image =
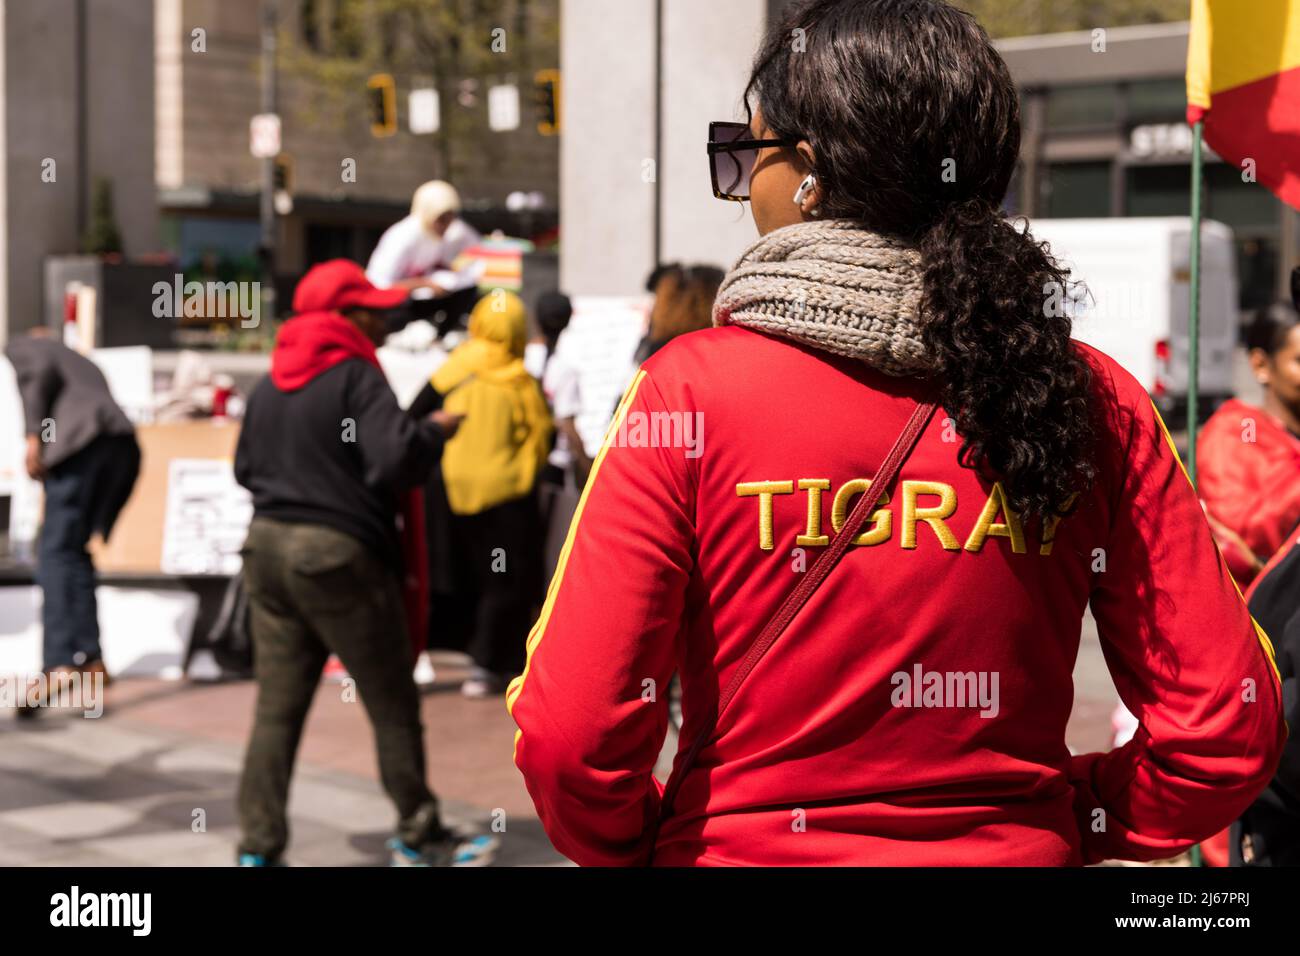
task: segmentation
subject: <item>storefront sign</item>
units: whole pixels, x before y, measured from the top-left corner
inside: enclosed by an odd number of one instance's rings
[[[1140,159],[1167,156],[1190,156],[1193,148],[1193,136],[1191,127],[1182,123],[1170,123],[1168,124],[1153,124],[1134,127],[1130,134],[1130,150],[1133,156]]]

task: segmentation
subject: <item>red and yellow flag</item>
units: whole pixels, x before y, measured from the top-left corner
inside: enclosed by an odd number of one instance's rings
[[[1205,142],[1224,159],[1240,166],[1252,160],[1256,179],[1293,207],[1300,208],[1300,0],[1193,0],[1187,76],[1188,122],[1204,121]]]

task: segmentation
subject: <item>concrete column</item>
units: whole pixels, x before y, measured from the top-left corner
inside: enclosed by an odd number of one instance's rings
[[[86,3],[87,61],[86,145],[90,179],[87,184],[89,192],[95,178],[105,177],[113,184],[114,206],[125,252],[128,257],[160,250],[155,171],[155,123],[154,4],[137,0],[90,0]],[[241,148],[244,144],[232,136],[231,149]]]
[[[76,62],[75,0],[51,0],[41,3],[6,0],[3,9],[5,95],[2,102],[5,143],[4,192],[4,304],[0,327],[8,336],[42,323],[42,262],[49,251],[75,251],[77,213],[82,170],[79,165],[76,114],[77,79]],[[42,171],[48,169],[54,181],[42,181]]]
[[[0,56],[3,60],[0,135],[4,138],[5,158],[0,181],[0,342],[43,321],[43,263],[46,255],[77,252],[80,240],[79,209],[88,201],[94,175],[107,175],[114,183],[114,200],[127,254],[156,250],[158,244],[153,151],[153,7],[135,0],[95,0],[83,4],[73,0],[0,0]],[[79,71],[77,15],[86,9],[84,76]],[[86,100],[78,103],[84,86]]]
[[[639,293],[656,261],[686,260],[727,266],[756,237],[747,208],[715,200],[711,193],[705,144],[709,119],[743,119],[742,95],[751,62],[767,18],[769,0],[622,0],[617,4],[593,0],[564,0],[562,7],[563,122],[561,152],[562,289],[577,295],[625,295]],[[656,63],[656,23],[662,5],[662,62]],[[656,89],[661,77],[658,150],[656,146]],[[660,213],[659,250],[655,250],[655,202]]]
[[[758,237],[747,204],[724,202],[713,198],[706,149],[708,123],[712,120],[745,120],[743,95],[754,56],[766,26],[767,0],[716,0],[705,5],[691,0],[664,0],[663,132],[661,177],[662,255],[665,260],[716,265],[726,269]]]
[[[617,295],[638,292],[653,265],[655,49],[656,0],[563,0],[561,39],[562,94],[560,187],[562,243],[561,288],[574,295]]]

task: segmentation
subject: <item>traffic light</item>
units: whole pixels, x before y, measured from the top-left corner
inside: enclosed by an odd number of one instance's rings
[[[391,74],[384,73],[371,75],[367,82],[372,135],[379,137],[393,136],[397,131],[397,111],[395,82]]]
[[[273,165],[273,186],[272,201],[276,213],[281,216],[289,216],[293,210],[293,181],[294,163],[292,157],[286,153],[281,153],[274,158]]]
[[[560,131],[561,101],[561,78],[560,71],[555,69],[544,69],[535,73],[535,99],[539,112],[538,130],[542,135],[549,136],[558,135]]]
[[[274,192],[292,193],[293,179],[293,160],[289,153],[281,153],[274,159]]]

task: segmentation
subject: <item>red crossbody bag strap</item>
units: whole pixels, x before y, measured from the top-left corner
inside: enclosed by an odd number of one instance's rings
[[[704,747],[713,739],[718,724],[742,684],[839,560],[864,526],[884,495],[895,483],[902,465],[906,461],[936,410],[934,401],[918,405],[890,450],[867,491],[863,493],[844,525],[786,598],[750,648],[721,694],[717,705],[666,785],[655,830],[656,838],[659,823],[671,815],[677,792]]]

